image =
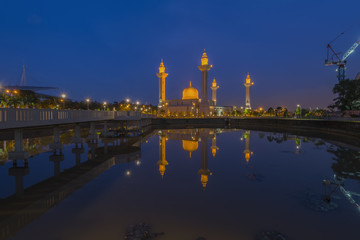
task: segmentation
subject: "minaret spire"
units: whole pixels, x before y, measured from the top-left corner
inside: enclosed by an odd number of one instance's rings
[[[212,101],[215,106],[216,106],[217,97],[216,96],[216,92],[219,87],[217,84],[216,79],[214,78],[211,86],[212,92]]]
[[[251,109],[250,100],[250,87],[254,84],[251,80],[249,73],[248,72],[244,85],[246,88],[246,93],[245,108],[247,109]]]
[[[165,106],[165,99],[166,101],[165,94],[165,80],[168,75],[168,73],[165,73],[165,67],[163,61],[163,59],[161,59],[161,62],[159,68],[159,72],[156,74],[159,79],[159,102],[158,107],[161,108]]]

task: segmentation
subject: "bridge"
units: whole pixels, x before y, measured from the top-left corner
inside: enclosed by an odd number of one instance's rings
[[[72,140],[74,144],[82,144],[82,140],[80,137],[80,131],[81,127],[90,128],[89,140],[96,140],[99,136],[96,132],[96,128],[102,127],[101,137],[114,137],[120,131],[123,133],[129,133],[133,136],[139,135],[147,126],[151,125],[152,119],[156,115],[144,114],[140,112],[126,111],[104,111],[82,110],[63,110],[41,109],[22,109],[0,108],[0,130],[4,135],[10,131],[11,138],[15,140],[15,147],[14,151],[9,153],[8,157],[12,160],[18,160],[27,159],[30,155],[25,151],[23,151],[23,137],[24,131],[31,132],[35,135],[34,130],[47,128],[53,130],[54,142],[49,146],[54,152],[61,151],[62,145],[60,142],[60,131],[62,127],[67,126],[74,127],[76,137]]]
[[[104,146],[100,147],[96,142],[88,142],[89,149],[87,161],[81,163],[80,159],[76,160],[76,164],[71,168],[61,171],[60,168],[60,162],[64,160],[64,155],[54,153],[49,156],[49,161],[54,162],[54,175],[51,177],[24,189],[23,177],[28,174],[30,170],[26,159],[23,166],[18,165],[16,161],[13,161],[13,166],[9,170],[9,175],[14,177],[16,181],[15,193],[12,195],[0,200],[0,240],[11,238],[24,227],[57,205],[69,196],[88,183],[115,165],[140,160],[141,156],[141,142],[155,134],[150,128],[139,135],[125,140],[122,138],[112,138],[112,143],[104,142]],[[78,158],[84,153],[84,148],[75,145],[71,152]]]
[[[126,111],[104,111],[82,110],[64,110],[42,109],[27,109],[5,108],[0,108],[0,130],[7,129],[47,126],[52,125],[69,124],[89,122],[106,121],[116,120],[121,121],[139,121],[143,119],[150,119],[155,117],[155,115],[148,114],[144,114],[140,112]]]

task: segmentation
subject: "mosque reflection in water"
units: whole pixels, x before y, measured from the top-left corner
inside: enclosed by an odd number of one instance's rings
[[[198,175],[200,176],[200,180],[203,187],[205,189],[212,173],[208,165],[208,151],[209,141],[211,141],[210,151],[213,157],[215,158],[219,148],[216,143],[217,139],[217,135],[222,133],[225,131],[232,131],[234,130],[212,129],[178,129],[174,130],[158,130],[159,142],[159,160],[157,163],[161,177],[164,178],[166,167],[169,163],[166,158],[166,142],[169,140],[178,140],[182,142],[182,146],[183,150],[188,152],[190,159],[193,152],[197,151],[200,144],[201,158],[201,163],[200,168],[198,171]],[[245,139],[245,149],[243,153],[244,157],[246,163],[249,163],[251,156],[253,153],[250,149],[250,138],[251,132],[248,130],[246,130],[243,135],[242,139]]]
[[[334,145],[317,138],[301,137],[286,133],[273,133],[244,130],[209,128],[205,129],[176,129],[150,130],[140,136],[130,137],[109,138],[92,135],[87,131],[80,135],[80,130],[78,129],[60,134],[59,130],[55,128],[52,136],[24,140],[24,150],[28,152],[30,156],[40,155],[48,152],[48,160],[51,164],[51,174],[40,182],[33,181],[28,187],[24,187],[25,176],[36,174],[35,162],[31,159],[11,159],[11,162],[5,160],[14,147],[13,141],[0,141],[0,161],[10,177],[15,183],[12,193],[2,193],[0,208],[0,239],[7,239],[29,223],[33,221],[73,193],[115,165],[124,164],[124,174],[129,176],[132,171],[131,167],[140,167],[141,145],[152,137],[154,133],[158,135],[159,156],[150,166],[156,165],[161,178],[165,178],[167,168],[171,163],[171,159],[167,159],[167,141],[174,140],[189,154],[190,159],[195,152],[200,152],[199,165],[197,171],[199,184],[204,190],[211,183],[212,167],[208,162],[209,158],[221,157],[222,149],[217,145],[229,140],[221,137],[220,143],[218,136],[225,133],[235,134],[241,147],[239,159],[252,171],[247,177],[251,180],[261,180],[261,176],[255,173],[255,169],[252,165],[257,162],[253,152],[263,141],[267,144],[282,144],[286,142],[291,148],[291,153],[302,155],[306,144],[325,149],[334,158],[331,167],[334,176],[326,178],[322,182],[325,192],[321,193],[323,200],[315,202],[323,208],[325,202],[331,202],[335,192],[342,193],[348,201],[360,210],[360,195],[351,183],[360,181],[359,151],[344,147]],[[66,161],[69,157],[68,152],[74,156],[72,161]],[[64,149],[71,147],[71,151],[66,152]],[[311,199],[312,208],[315,200]],[[29,165],[34,170],[30,171]],[[317,186],[322,185],[318,181]]]

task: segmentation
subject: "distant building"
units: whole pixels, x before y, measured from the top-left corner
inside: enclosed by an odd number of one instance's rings
[[[33,86],[27,86],[27,79],[26,74],[25,65],[23,65],[22,72],[20,80],[20,85],[14,85],[0,86],[0,92],[7,93],[19,91],[24,91],[35,92],[47,90],[50,90],[59,89],[55,87],[51,87]],[[52,97],[49,95],[41,94],[35,93],[40,97]]]

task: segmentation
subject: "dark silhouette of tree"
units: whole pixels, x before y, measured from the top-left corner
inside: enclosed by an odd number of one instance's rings
[[[332,92],[338,96],[333,100],[335,104],[333,104],[328,107],[335,108],[336,108],[342,111],[349,110],[360,110],[360,79],[358,80],[354,80],[344,79],[346,80],[341,80],[336,84],[335,85]]]

